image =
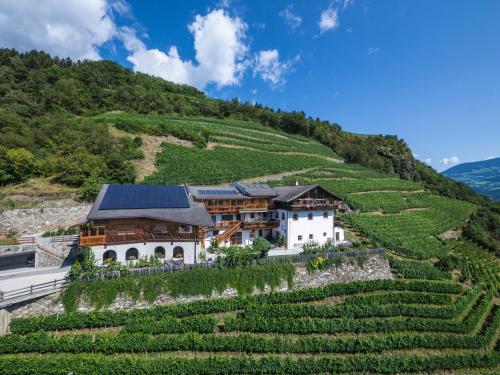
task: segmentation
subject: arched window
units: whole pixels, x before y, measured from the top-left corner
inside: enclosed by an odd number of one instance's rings
[[[103,255],[103,261],[109,260],[114,261],[116,260],[117,256],[116,252],[113,250],[107,250]]]
[[[135,260],[139,258],[139,254],[137,249],[135,248],[129,248],[126,252],[126,260]]]
[[[173,258],[184,258],[184,249],[182,247],[178,246],[176,246],[173,250]]]
[[[157,257],[161,259],[164,259],[165,257],[165,251],[164,247],[160,246],[156,247],[154,252]]]

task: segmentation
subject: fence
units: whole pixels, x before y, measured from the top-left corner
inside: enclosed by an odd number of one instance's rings
[[[64,235],[60,236],[54,236],[50,237],[50,241],[54,243],[67,242],[73,242],[78,241],[79,237],[79,235]]]
[[[208,261],[195,264],[183,264],[167,261],[161,265],[154,267],[146,267],[134,269],[129,269],[125,272],[121,271],[112,271],[100,272],[93,275],[78,278],[79,281],[88,281],[112,279],[120,278],[126,276],[133,277],[183,271],[200,268],[214,268],[220,265],[214,261]],[[4,292],[0,292],[0,308],[15,303],[24,301],[41,296],[50,294],[61,289],[72,281],[65,279],[60,279],[15,290]],[[340,257],[356,257],[383,254],[386,250],[380,247],[375,249],[355,250],[336,252],[326,252],[311,254],[301,254],[277,256],[273,256],[254,260],[253,264],[301,263],[304,263],[320,255],[330,259]]]
[[[0,307],[6,306],[10,305],[14,303],[21,302],[34,298],[39,297],[50,294],[61,289],[65,286],[71,282],[66,279],[60,279],[44,283],[33,285],[26,287],[10,291],[0,291]]]
[[[97,280],[114,279],[126,276],[132,277],[168,273],[179,271],[184,271],[199,268],[212,268],[219,267],[219,263],[215,261],[210,261],[200,262],[196,264],[183,264],[167,261],[161,265],[154,267],[147,267],[127,269],[126,271],[111,271],[99,272],[90,276],[83,276],[78,278],[79,281],[90,281]],[[310,254],[298,254],[290,255],[270,256],[253,260],[252,265],[287,263],[304,263],[319,256],[322,256],[330,259],[340,257],[356,257],[376,255],[385,253],[385,249],[380,248],[375,249],[353,250],[337,252],[325,252]]]

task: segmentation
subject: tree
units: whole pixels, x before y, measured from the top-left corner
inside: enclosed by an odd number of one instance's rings
[[[97,196],[104,182],[104,181],[97,173],[93,173],[85,179],[83,184],[78,191],[78,195],[80,199],[90,202],[94,200]]]
[[[14,178],[15,180],[20,182],[24,181],[34,173],[36,169],[36,164],[35,159],[32,153],[24,148],[15,148],[7,151],[5,158],[7,162],[7,168],[10,173]]]
[[[273,246],[266,238],[262,237],[258,237],[254,242],[253,245],[253,249],[258,252],[259,252],[260,256],[263,257],[267,256],[267,253],[271,250]]]

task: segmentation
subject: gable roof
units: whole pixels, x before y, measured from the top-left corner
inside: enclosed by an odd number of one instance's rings
[[[162,220],[185,224],[205,226],[212,226],[213,223],[203,203],[194,201],[187,193],[185,187],[181,186],[161,186],[158,190],[146,185],[132,185],[137,188],[130,188],[130,185],[111,185],[105,184],[101,189],[87,217],[87,221],[96,220],[126,218],[146,218]],[[137,197],[138,192],[146,193],[153,190],[160,197],[160,201],[156,204],[154,199]],[[171,193],[175,195],[165,198],[161,196],[161,192],[166,195]],[[106,203],[108,199],[113,203],[118,203],[110,206]],[[110,198],[106,198],[109,189]]]
[[[298,198],[302,195],[316,188],[320,189],[335,198],[340,199],[339,197],[318,185],[302,185],[286,186],[276,187],[275,189],[278,194],[279,195],[271,200],[274,202],[289,203]]]

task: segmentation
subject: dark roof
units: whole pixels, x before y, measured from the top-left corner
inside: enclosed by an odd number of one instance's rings
[[[288,203],[292,201],[301,195],[319,186],[320,185],[296,185],[292,186],[287,186],[275,187],[275,189],[278,194],[279,195],[272,199],[276,202],[281,202]]]
[[[256,197],[269,198],[276,197],[278,194],[275,189],[266,184],[260,183],[253,183],[249,184],[235,183],[234,186],[243,194],[250,197]]]
[[[188,189],[189,193],[196,199],[243,199],[247,198],[239,192],[239,190],[232,186],[227,187],[223,186],[189,186]]]
[[[189,208],[188,196],[183,186],[144,185],[143,185],[109,185],[99,207],[100,210],[119,209],[143,209],[166,208]]]
[[[168,221],[192,225],[211,226],[213,225],[211,218],[205,208],[204,204],[200,202],[195,202],[187,193],[185,188],[181,186],[162,186],[167,189],[163,191],[171,191],[178,195],[175,199],[184,199],[179,197],[183,195],[188,204],[187,207],[160,207],[165,204],[152,205],[146,208],[108,208],[102,209],[101,205],[107,194],[108,189],[111,187],[112,195],[117,194],[117,191],[121,191],[121,195],[120,202],[125,201],[127,196],[127,192],[134,191],[134,189],[130,190],[127,185],[109,185],[105,184],[102,188],[95,201],[87,217],[88,220],[96,220],[126,218],[148,218]],[[133,185],[141,187],[145,185]]]
[[[278,202],[289,203],[294,200],[298,198],[305,193],[316,188],[322,190],[336,199],[340,200],[341,198],[327,190],[318,185],[295,185],[293,186],[283,186],[274,188],[278,192],[278,196],[272,199],[273,202]]]

